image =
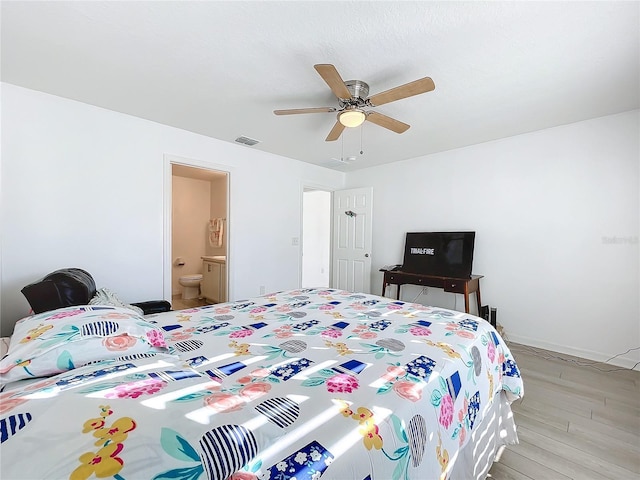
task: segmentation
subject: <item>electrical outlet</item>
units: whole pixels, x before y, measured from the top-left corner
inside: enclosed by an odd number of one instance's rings
[[[299,237],[292,237],[292,245],[294,246],[298,246],[299,244]]]

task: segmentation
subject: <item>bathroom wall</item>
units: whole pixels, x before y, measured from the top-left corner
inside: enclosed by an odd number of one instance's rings
[[[210,181],[196,179],[173,175],[172,182],[172,295],[181,294],[181,287],[178,282],[178,278],[183,275],[202,273],[202,256],[207,254],[207,246],[208,222],[210,218],[212,185]],[[180,256],[185,262],[185,266],[176,266],[175,261]]]
[[[225,222],[223,226],[223,230],[222,245],[219,247],[210,245],[208,241],[206,243],[206,255],[226,255],[227,251],[227,246],[228,230],[226,221],[227,213],[227,176],[222,174],[218,177],[213,178],[210,182],[211,187],[210,204],[210,218],[225,218]]]

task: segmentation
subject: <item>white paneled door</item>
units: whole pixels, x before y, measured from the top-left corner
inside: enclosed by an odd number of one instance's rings
[[[334,191],[333,208],[333,214],[332,283],[333,288],[341,289],[356,292],[370,293],[372,229],[372,187]]]

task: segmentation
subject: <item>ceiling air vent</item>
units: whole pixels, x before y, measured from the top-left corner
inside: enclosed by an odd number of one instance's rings
[[[239,137],[235,139],[235,142],[249,146],[253,146],[259,143],[260,143],[260,141],[246,136],[239,136]]]

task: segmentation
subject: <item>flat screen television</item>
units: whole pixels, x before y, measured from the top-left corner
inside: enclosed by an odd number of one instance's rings
[[[408,232],[406,236],[404,256],[404,260],[401,270],[406,272],[447,277],[462,278],[470,278],[472,270],[475,232]]]

